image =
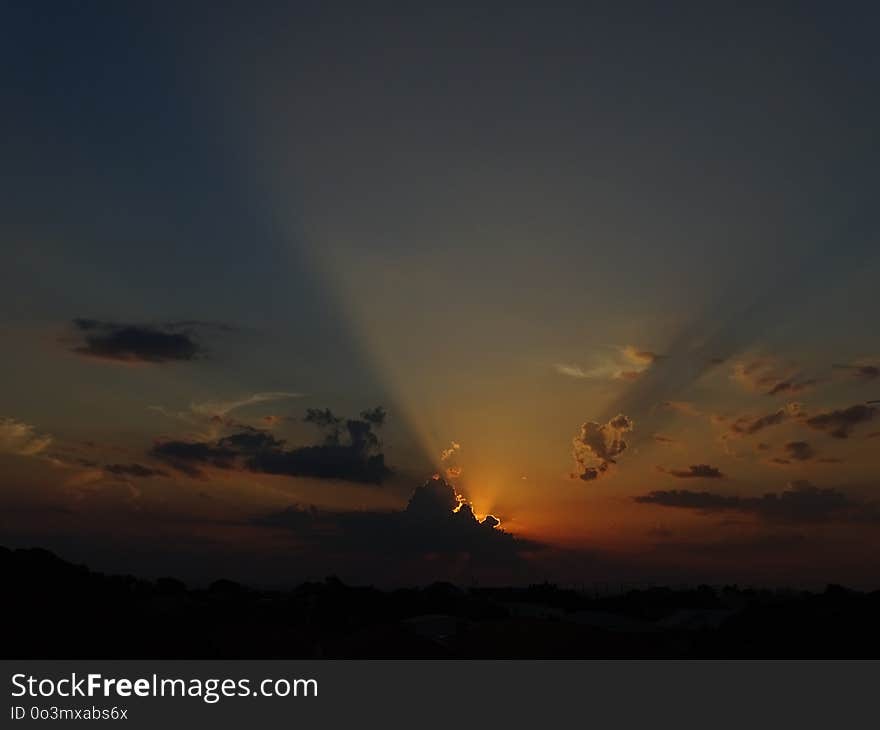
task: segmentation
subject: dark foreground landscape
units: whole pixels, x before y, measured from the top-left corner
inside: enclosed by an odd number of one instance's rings
[[[820,593],[744,589],[736,586],[677,589],[657,587],[601,596],[545,584],[519,588],[460,588],[446,583],[391,591],[349,586],[332,577],[284,591],[255,590],[221,579],[204,589],[191,589],[173,577],[149,581],[127,576],[98,574],[40,549],[0,550],[7,622],[3,648],[7,658],[677,658],[875,658],[880,656],[880,591],[864,593],[832,585]]]

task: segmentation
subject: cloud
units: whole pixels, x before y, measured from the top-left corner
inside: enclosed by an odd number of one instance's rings
[[[445,474],[447,479],[452,480],[457,479],[462,475],[463,471],[462,466],[455,462],[461,447],[458,442],[452,441],[449,447],[442,449],[440,457],[441,463],[445,463]]]
[[[802,415],[801,404],[792,402],[772,413],[757,417],[751,416],[741,416],[731,423],[728,430],[728,435],[736,437],[752,435],[772,426],[778,425],[784,422]],[[725,419],[718,419],[721,423]]]
[[[37,433],[35,427],[12,418],[0,418],[0,453],[14,454],[25,456],[35,455],[43,451],[52,441],[52,436]]]
[[[206,401],[201,403],[194,403],[190,405],[190,409],[193,413],[209,417],[217,416],[224,417],[232,411],[247,406],[285,399],[289,399],[302,397],[302,393],[281,391],[261,392],[235,399],[227,400]]]
[[[694,417],[698,417],[703,415],[701,411],[694,406],[694,404],[686,401],[679,401],[667,400],[659,403],[657,407],[664,409],[673,411],[677,413]]]
[[[134,362],[158,364],[178,361],[191,361],[205,356],[206,352],[196,334],[206,329],[232,329],[227,325],[189,321],[152,324],[122,323],[91,319],[79,318],[72,321],[80,342],[72,351],[84,356],[119,362]]]
[[[127,477],[146,478],[154,477],[158,476],[167,478],[168,474],[162,470],[149,467],[136,463],[131,464],[109,464],[104,467],[104,471],[117,476]]]
[[[783,380],[775,384],[766,394],[772,396],[782,394],[795,394],[804,392],[816,386],[820,381],[817,379],[808,379],[799,381],[789,380]]]
[[[460,449],[460,444],[452,440],[450,447],[446,448],[441,451],[441,461],[446,461],[456,454]]]
[[[849,371],[853,377],[867,381],[873,381],[880,377],[880,369],[877,365],[871,364],[855,363],[849,365],[837,364],[833,368]]]
[[[654,352],[640,349],[632,345],[627,345],[620,351],[624,358],[637,365],[648,366],[664,357]]]
[[[617,348],[615,356],[603,358],[598,365],[585,369],[576,364],[558,363],[553,366],[558,373],[566,376],[579,379],[594,379],[635,380],[641,377],[649,367],[664,357],[652,351],[641,349],[631,344],[621,348]]]
[[[478,519],[467,499],[456,493],[454,486],[441,478],[431,478],[415,490],[403,511],[332,511],[294,505],[254,520],[255,525],[290,530],[307,543],[319,543],[323,551],[333,549],[385,553],[396,559],[466,553],[477,559],[518,560],[521,552],[537,548],[539,544],[519,539],[500,528],[501,521],[491,514]]]
[[[678,478],[724,478],[724,474],[717,468],[706,464],[695,464],[683,469],[667,469],[660,467],[657,468],[662,472]]]
[[[788,489],[780,493],[767,493],[760,497],[746,497],[722,495],[716,493],[685,490],[655,491],[635,497],[634,501],[644,504],[653,504],[673,508],[687,509],[705,513],[735,512],[752,515],[763,521],[773,523],[863,522],[880,520],[880,510],[875,502],[866,502],[850,497],[837,488],[818,488],[804,479],[790,483]]]
[[[653,439],[656,443],[663,445],[669,446],[676,445],[680,443],[679,441],[673,438],[665,436],[661,434],[654,434]]]
[[[783,456],[773,458],[771,461],[777,464],[787,465],[796,462],[801,462],[808,461],[814,458],[817,453],[813,447],[807,441],[791,441],[783,445]]]
[[[608,373],[606,369],[602,368],[597,368],[589,370],[584,370],[579,366],[571,364],[558,363],[553,366],[558,373],[571,377],[581,379],[587,379],[603,377],[607,377]]]
[[[196,477],[203,475],[203,467],[247,470],[261,473],[329,479],[366,483],[381,483],[392,472],[385,464],[384,455],[379,452],[380,442],[373,429],[385,421],[385,409],[379,408],[361,412],[359,419],[340,419],[328,410],[308,409],[304,421],[316,425],[324,431],[324,441],[316,445],[287,448],[286,442],[265,431],[245,426],[235,433],[210,441],[190,441],[168,440],[159,441],[152,447],[151,456],[186,474]]]
[[[848,438],[858,425],[872,421],[879,409],[870,405],[858,404],[841,410],[834,410],[808,417],[804,421],[807,426],[816,430],[827,432],[833,437],[843,439]]]
[[[212,443],[171,440],[160,440],[155,443],[150,453],[153,458],[163,461],[176,470],[193,477],[203,476],[202,467],[209,466],[221,469],[232,469],[236,462],[237,454],[233,451]]]
[[[571,475],[585,481],[592,481],[604,475],[626,449],[627,444],[623,437],[627,432],[633,431],[633,421],[623,414],[619,414],[606,423],[586,422],[581,425],[579,432],[572,440],[573,449],[572,453],[579,473]]]
[[[783,395],[793,395],[807,391],[816,386],[820,381],[815,378],[805,378],[795,370],[781,366],[775,361],[771,359],[757,359],[746,362],[739,362],[734,364],[731,378],[748,390],[761,392],[770,396]]]

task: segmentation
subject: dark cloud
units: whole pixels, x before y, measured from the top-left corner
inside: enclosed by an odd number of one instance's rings
[[[202,467],[209,466],[221,469],[230,469],[235,466],[237,454],[234,450],[222,447],[215,443],[169,440],[155,442],[150,454],[151,456],[165,462],[174,468],[190,476],[197,477],[203,475]]]
[[[856,364],[852,365],[834,365],[835,368],[849,371],[853,377],[868,381],[876,380],[880,375],[880,367],[868,364]]]
[[[574,437],[572,453],[579,473],[571,475],[585,481],[591,481],[597,479],[607,472],[617,459],[627,448],[627,442],[623,439],[624,434],[632,430],[634,426],[633,421],[623,414],[619,414],[606,423],[586,422],[581,425],[578,435]]]
[[[232,329],[227,325],[190,321],[153,324],[120,323],[80,318],[72,321],[81,342],[73,348],[74,352],[85,356],[122,362],[164,363],[179,361],[191,361],[205,356],[205,350],[198,338],[198,332],[208,328]]]
[[[659,403],[657,407],[685,415],[696,417],[702,416],[703,415],[701,411],[695,407],[693,403],[685,401],[675,401],[667,400]]]
[[[466,553],[477,559],[518,560],[521,552],[537,549],[539,544],[517,538],[500,528],[501,520],[490,514],[480,520],[474,515],[471,505],[458,494],[452,485],[441,478],[431,478],[414,491],[405,509],[394,511],[328,511],[310,507],[292,506],[259,518],[254,523],[260,526],[288,529],[308,544],[317,542],[324,551],[336,548],[342,551],[358,550],[388,554],[396,559],[412,557]]]
[[[222,438],[217,441],[218,448],[222,450],[229,450],[236,453],[253,454],[266,450],[276,450],[281,448],[285,442],[276,438],[270,433],[236,423],[237,428],[244,429],[236,433]]]
[[[787,465],[793,462],[802,462],[812,460],[816,455],[816,451],[807,441],[792,441],[784,444],[782,456],[771,459],[772,463]]]
[[[146,478],[158,476],[165,477],[169,475],[162,470],[149,467],[136,463],[130,464],[109,464],[104,467],[104,471],[118,476],[129,477]]]
[[[652,439],[657,443],[665,445],[674,445],[680,443],[676,439],[659,434],[655,434]]]
[[[385,421],[385,409],[378,408],[362,412],[360,419],[340,419],[328,410],[308,409],[304,421],[316,425],[324,431],[323,442],[316,445],[287,448],[286,442],[265,431],[240,425],[240,431],[211,442],[196,442],[168,440],[156,443],[151,452],[152,456],[191,476],[202,476],[202,467],[209,466],[222,469],[240,469],[263,473],[350,481],[364,483],[380,483],[391,474],[380,451],[381,442],[372,429]]]
[[[705,513],[736,512],[753,515],[766,522],[783,523],[850,522],[880,521],[880,510],[876,503],[857,500],[834,488],[819,488],[804,480],[791,483],[788,489],[780,493],[767,493],[760,497],[727,496],[715,493],[683,490],[655,491],[633,498],[638,503],[693,510]]]
[[[879,410],[871,405],[857,404],[845,409],[816,414],[805,419],[806,425],[814,429],[827,432],[833,437],[843,439],[848,438],[854,429],[860,424],[870,422]]]
[[[677,478],[724,478],[723,473],[717,468],[707,464],[696,464],[683,469],[668,469],[660,468],[661,471]]]
[[[757,417],[751,416],[741,416],[731,423],[728,430],[731,436],[743,436],[752,435],[772,426],[778,425],[798,416],[802,411],[799,403],[790,403],[772,413]]]
[[[776,383],[766,394],[772,396],[782,394],[795,394],[803,392],[816,386],[820,381],[817,379],[807,379],[799,381],[789,380],[783,380]]]
[[[303,419],[304,422],[311,423],[321,428],[332,429],[338,428],[341,423],[341,419],[337,417],[328,409],[320,409],[308,408]]]

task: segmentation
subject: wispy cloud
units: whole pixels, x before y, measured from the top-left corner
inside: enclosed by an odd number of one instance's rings
[[[588,367],[567,363],[556,363],[553,368],[559,373],[568,377],[580,379],[596,379],[633,380],[637,379],[649,368],[664,357],[656,353],[630,345],[615,348],[615,354],[611,357],[605,357]]]
[[[261,392],[235,399],[227,400],[214,400],[191,404],[190,409],[193,413],[209,417],[218,416],[223,417],[233,411],[247,406],[287,399],[303,397],[303,393],[283,391],[272,391],[270,392]]]

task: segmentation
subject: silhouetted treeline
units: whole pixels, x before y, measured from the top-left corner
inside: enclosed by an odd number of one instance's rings
[[[7,658],[658,658],[663,657],[880,658],[880,631],[876,628],[880,607],[880,591],[864,593],[831,586],[821,593],[702,587],[690,590],[653,588],[600,597],[547,584],[518,588],[459,588],[447,583],[390,591],[348,586],[333,577],[285,591],[256,590],[222,579],[203,589],[191,589],[173,577],[150,581],[128,576],[107,576],[67,562],[44,550],[0,550],[6,613],[4,652]]]

